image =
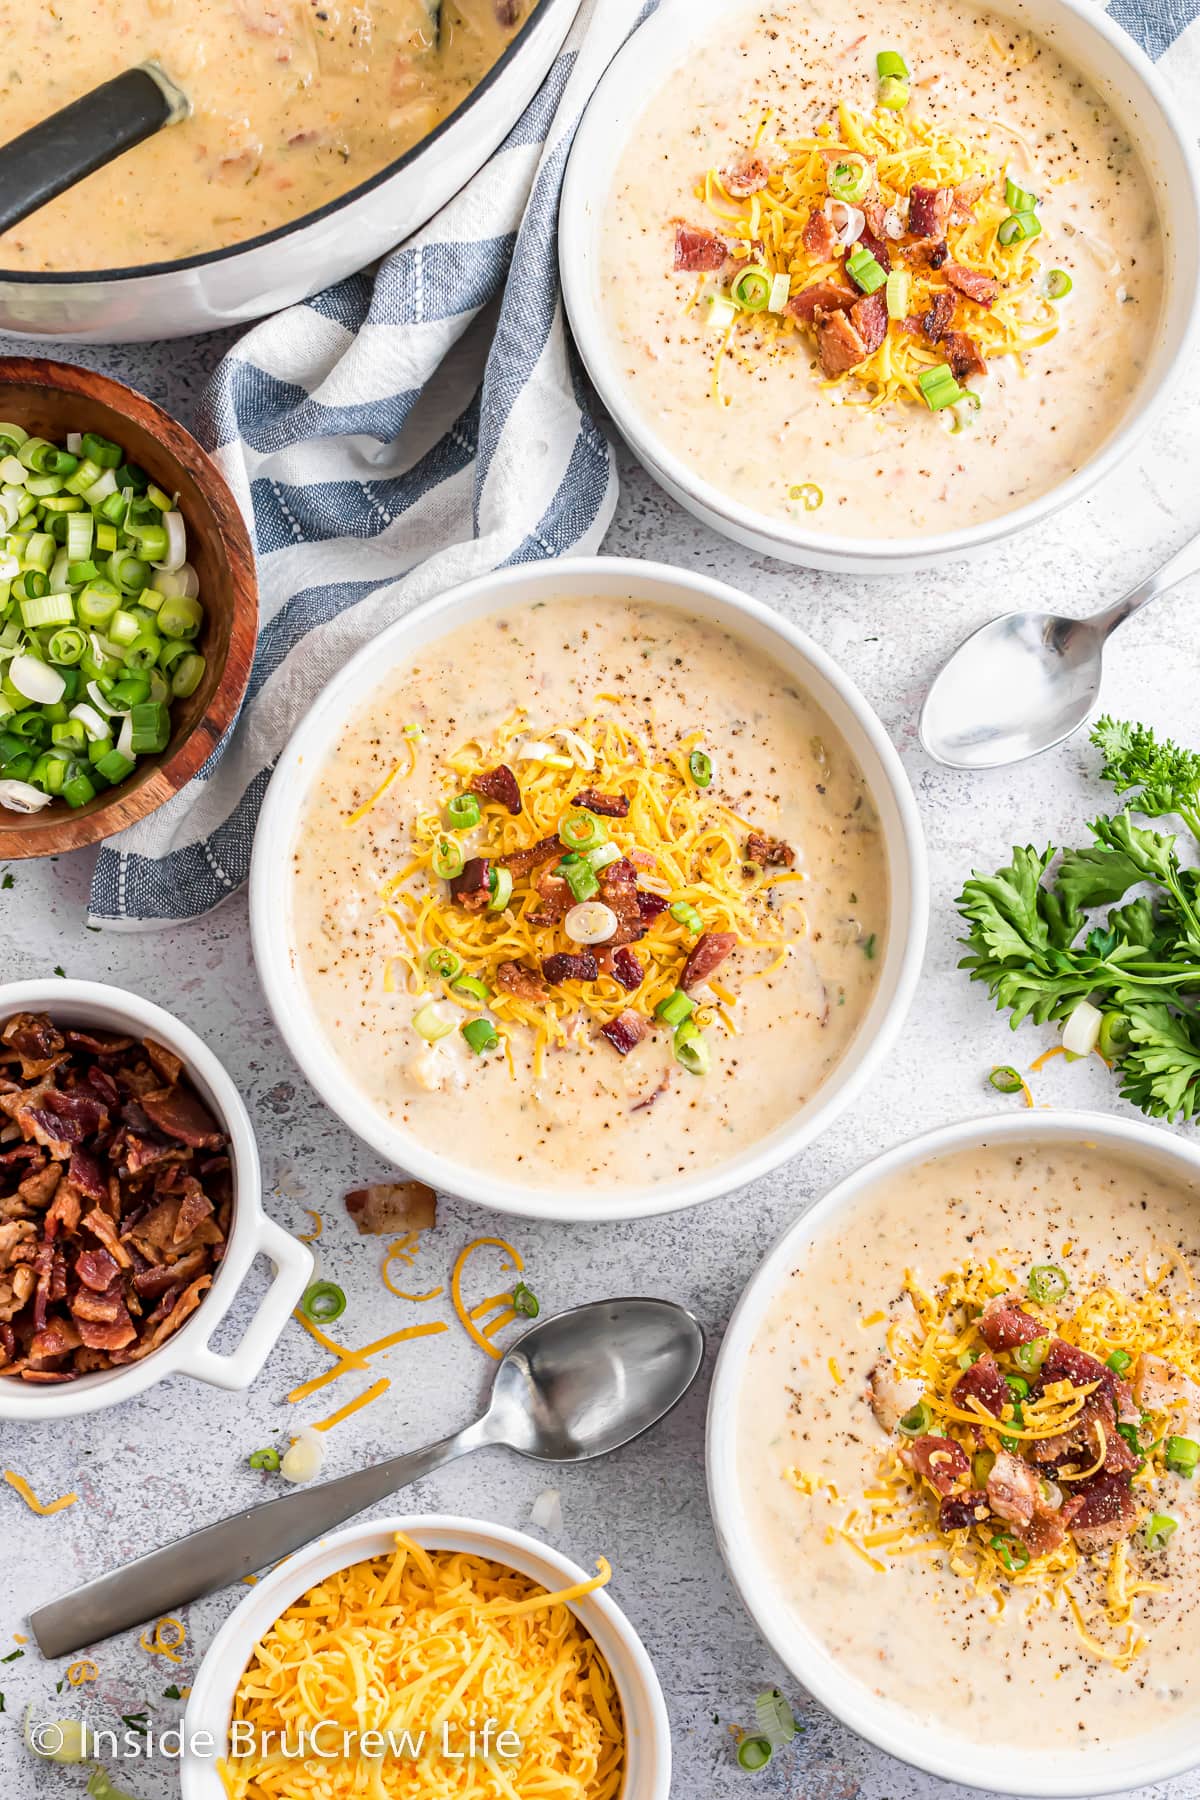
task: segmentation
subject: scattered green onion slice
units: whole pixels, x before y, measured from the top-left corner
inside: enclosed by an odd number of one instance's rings
[[[1115,1350],[1107,1359],[1107,1367],[1120,1377],[1124,1376],[1132,1364],[1133,1358],[1130,1353],[1120,1350]]]
[[[474,1054],[481,1055],[496,1048],[500,1041],[498,1033],[488,1019],[475,1018],[461,1026],[461,1034]]]
[[[1024,1084],[1019,1072],[1009,1064],[993,1067],[988,1078],[989,1084],[997,1091],[1003,1094],[1013,1094],[1021,1091]]]
[[[279,1451],[273,1447],[265,1447],[250,1454],[248,1460],[250,1468],[258,1470],[278,1471],[281,1464],[281,1457]]]
[[[1040,1370],[1050,1347],[1050,1336],[1044,1336],[1016,1346],[1013,1351],[1014,1360],[1025,1375],[1036,1375]]]
[[[598,818],[585,810],[568,813],[560,823],[558,837],[567,849],[582,853],[597,847],[603,840],[605,834]]]
[[[898,1428],[903,1435],[914,1438],[927,1433],[933,1421],[932,1410],[926,1402],[921,1401],[903,1415],[898,1422]]]
[[[1000,224],[997,229],[997,237],[1001,245],[1008,247],[1015,243],[1034,238],[1042,232],[1041,222],[1035,212],[1011,212]]]
[[[807,481],[793,486],[789,489],[789,498],[800,502],[806,511],[811,512],[820,508],[824,500],[823,490],[816,482]]]
[[[1038,1265],[1031,1269],[1027,1285],[1027,1297],[1038,1304],[1052,1304],[1062,1299],[1069,1292],[1070,1280],[1062,1269],[1054,1265]]]
[[[687,1018],[675,1028],[673,1044],[676,1059],[688,1072],[699,1076],[707,1073],[711,1065],[711,1054],[708,1044],[699,1028],[691,1018]]]
[[[1022,188],[1006,175],[1005,194],[1005,204],[1012,213],[1034,212],[1038,204],[1038,197],[1031,192]]]
[[[705,752],[697,750],[690,754],[688,760],[689,773],[693,782],[698,789],[707,789],[712,782],[713,768],[711,759]]]
[[[462,959],[453,951],[446,949],[434,949],[427,954],[425,961],[426,970],[437,978],[450,981],[460,974],[463,966]]]
[[[463,975],[451,981],[451,991],[485,1004],[490,998],[490,991],[480,979],[469,975]]]
[[[1073,290],[1073,279],[1067,272],[1061,269],[1056,268],[1049,271],[1045,283],[1047,297],[1052,300],[1058,300],[1064,298]]]
[[[763,1736],[748,1736],[742,1738],[737,1748],[737,1760],[740,1767],[749,1772],[756,1772],[767,1766],[773,1754],[770,1742]]]
[[[454,1022],[446,1019],[432,1002],[427,1002],[413,1016],[413,1027],[426,1042],[433,1044],[454,1031]]]
[[[524,1317],[535,1318],[539,1316],[540,1304],[537,1297],[524,1281],[520,1280],[514,1286],[512,1297],[512,1305],[514,1310]]]
[[[1167,1514],[1153,1513],[1147,1521],[1144,1529],[1143,1540],[1147,1550],[1153,1552],[1163,1549],[1178,1526],[1178,1520]]]
[[[695,1003],[683,990],[677,989],[655,1005],[655,1016],[670,1027],[676,1027],[689,1018],[695,1009]]]
[[[888,76],[907,78],[910,72],[902,55],[896,51],[886,50],[878,53],[876,59],[877,73],[880,78]]]
[[[887,274],[875,256],[862,245],[857,245],[845,260],[845,271],[865,294],[873,293],[886,284]]]
[[[1020,1540],[1009,1534],[996,1534],[990,1541],[991,1548],[995,1550],[1006,1569],[1011,1573],[1019,1572],[1027,1566],[1030,1560],[1030,1551]]]
[[[757,312],[765,310],[769,304],[772,278],[770,272],[760,264],[750,264],[739,272],[731,288],[732,297],[739,307],[748,312]]]
[[[686,929],[694,933],[700,933],[703,929],[703,920],[701,915],[694,905],[686,901],[678,901],[671,904],[669,908],[670,916],[678,922],[684,925]]]
[[[857,205],[869,192],[873,178],[871,167],[866,158],[856,153],[848,153],[846,157],[833,164],[827,174],[827,189],[832,197],[851,205]]]
[[[513,878],[510,870],[502,865],[496,865],[491,869],[489,877],[490,897],[487,908],[491,911],[503,912],[511,900],[513,889]]]
[[[797,1725],[793,1711],[778,1688],[771,1688],[758,1693],[755,1702],[755,1721],[759,1732],[774,1750],[786,1747],[796,1737]]]
[[[467,830],[479,825],[481,811],[477,797],[473,793],[467,792],[453,797],[448,803],[446,809],[447,825],[454,830]]]
[[[337,1284],[324,1280],[319,1280],[312,1283],[305,1291],[300,1302],[301,1311],[314,1323],[328,1323],[336,1320],[344,1313],[347,1303],[346,1294]]]
[[[580,904],[594,898],[600,891],[600,885],[590,864],[584,860],[579,860],[573,863],[559,863],[558,871],[566,881],[576,904]]]
[[[465,860],[461,846],[449,837],[441,837],[436,842],[432,858],[432,866],[435,873],[441,879],[452,880],[462,873],[465,864]]]
[[[1200,1461],[1200,1444],[1190,1438],[1182,1436],[1169,1436],[1165,1446],[1165,1462],[1167,1470],[1188,1479],[1192,1478]]]

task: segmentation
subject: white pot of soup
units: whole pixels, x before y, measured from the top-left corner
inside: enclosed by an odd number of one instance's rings
[[[108,343],[179,336],[249,320],[289,305],[363,267],[421,226],[481,168],[537,92],[569,28],[578,0],[378,0],[368,9],[331,0],[203,0],[173,8],[158,0],[100,0],[99,8],[67,0],[48,33],[42,15],[7,6],[2,15],[13,74],[0,78],[4,137],[11,137],[137,62],[153,56],[167,68],[192,101],[191,115],[127,153],[0,236],[0,331]]]
[[[661,7],[616,59],[592,100],[573,148],[561,210],[560,253],[568,315],[588,369],[627,442],[666,489],[713,527],[758,550],[817,567],[893,573],[977,549],[1041,519],[1102,477],[1171,400],[1194,335],[1199,280],[1195,148],[1148,59],[1091,0],[884,0],[867,13],[824,0],[698,0]]]
[[[851,1175],[786,1232],[749,1284],[726,1332],[709,1405],[709,1495],[722,1552],[750,1613],[794,1678],[854,1730],[902,1760],[952,1781],[1017,1795],[1090,1796],[1162,1782],[1197,1762],[1200,1658],[1195,1622],[1200,1553],[1200,1156],[1191,1138],[1098,1114],[1034,1112],[963,1122],[903,1144]]]
[[[508,570],[462,588],[385,631],[328,686],[279,759],[259,822],[251,880],[252,929],[259,975],[280,1028],[316,1090],[376,1152],[435,1186],[506,1212],[563,1219],[631,1218],[690,1205],[747,1182],[801,1148],[858,1094],[891,1045],[910,1001],[926,932],[926,875],[919,817],[897,754],[865,700],[817,646],[761,604],[711,579],[653,564],[599,557]]]

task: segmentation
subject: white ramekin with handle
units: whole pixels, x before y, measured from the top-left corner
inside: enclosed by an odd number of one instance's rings
[[[82,1376],[68,1383],[46,1386],[25,1384],[18,1378],[0,1378],[0,1420],[52,1420],[93,1412],[129,1399],[168,1376],[181,1373],[222,1388],[241,1391],[253,1383],[313,1274],[312,1252],[264,1214],[261,1202],[261,1177],[257,1147],[249,1118],[236,1086],[216,1056],[193,1031],[158,1006],[129,991],[99,983],[53,978],[0,984],[0,1024],[17,1012],[47,1013],[56,1024],[90,1027],[158,1041],[182,1058],[186,1075],[228,1136],[234,1198],[230,1235],[211,1287],[198,1308],[172,1336],[142,1361]],[[274,1263],[275,1275],[237,1347],[228,1353],[211,1350],[209,1342],[231,1306],[256,1257],[262,1254]]]
[[[185,1749],[181,1764],[182,1800],[225,1800],[225,1788],[215,1762],[226,1750],[235,1695],[254,1648],[278,1617],[310,1588],[335,1571],[391,1552],[396,1532],[404,1532],[430,1551],[463,1551],[511,1567],[552,1592],[586,1581],[591,1574],[555,1549],[526,1534],[504,1526],[448,1515],[392,1517],[356,1524],[322,1538],[284,1561],[254,1585],[212,1641],[195,1677],[184,1723]],[[670,1726],[661,1687],[649,1656],[635,1630],[608,1592],[601,1588],[570,1604],[572,1610],[605,1657],[619,1695],[625,1724],[627,1763],[619,1800],[669,1800],[671,1780]]]

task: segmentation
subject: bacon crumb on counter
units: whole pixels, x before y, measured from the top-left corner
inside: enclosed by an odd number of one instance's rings
[[[346,1210],[361,1235],[396,1235],[407,1232],[431,1229],[436,1225],[436,1197],[433,1189],[415,1179],[404,1182],[377,1184],[345,1194]]]
[[[17,1014],[0,1029],[0,1327],[0,1374],[41,1385],[62,1384],[88,1372],[141,1360],[174,1333],[202,1300],[224,1253],[234,1207],[227,1137],[185,1079],[182,1059],[155,1041],[56,1026],[47,1015]]]

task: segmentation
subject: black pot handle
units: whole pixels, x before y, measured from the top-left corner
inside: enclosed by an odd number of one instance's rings
[[[188,116],[189,101],[157,64],[147,63],[123,72],[0,147],[0,233],[8,229],[70,187],[169,124]]]

